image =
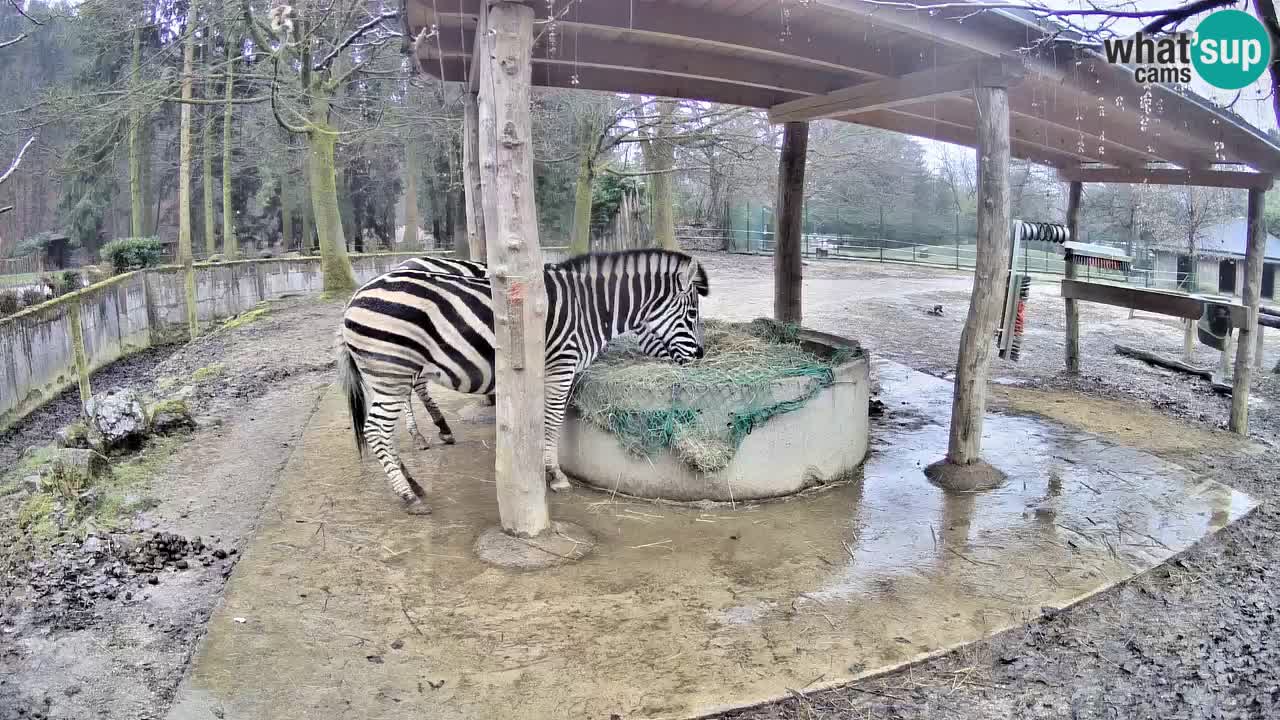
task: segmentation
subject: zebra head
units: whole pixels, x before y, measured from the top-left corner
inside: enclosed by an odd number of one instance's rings
[[[681,365],[704,356],[703,335],[703,324],[700,314],[699,297],[709,295],[709,284],[705,270],[695,259],[688,259],[687,263],[681,263],[676,270],[674,283],[669,293],[653,304],[636,332],[641,350],[648,356],[669,359]]]

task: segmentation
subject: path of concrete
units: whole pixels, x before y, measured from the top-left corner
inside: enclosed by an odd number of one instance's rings
[[[1164,461],[1043,420],[991,414],[985,427],[985,455],[1012,478],[999,492],[948,496],[923,479],[922,467],[944,453],[951,384],[887,362],[876,368],[887,412],[872,428],[874,450],[860,480],[827,491],[781,502],[698,509],[630,501],[583,489],[553,499],[552,517],[580,524],[600,542],[586,561],[525,573],[488,567],[471,550],[477,534],[495,522],[492,425],[457,423],[459,444],[411,454],[407,463],[432,496],[436,514],[421,518],[401,512],[373,460],[357,461],[342,397],[330,390],[308,427],[265,514],[264,524],[237,569],[169,716],[170,720],[332,718],[666,717],[691,715],[759,702],[876,673],[970,642],[1083,598],[1153,566],[1251,510],[1253,499]],[[455,414],[474,400],[440,393],[445,412]]]

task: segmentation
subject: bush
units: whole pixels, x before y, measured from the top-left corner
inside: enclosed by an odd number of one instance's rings
[[[101,256],[110,262],[117,273],[159,265],[162,259],[163,248],[158,238],[149,237],[147,238],[119,238],[108,243],[101,248]]]
[[[27,288],[22,291],[21,296],[21,303],[23,307],[32,307],[43,303],[47,300],[45,290],[36,288]]]
[[[16,313],[21,307],[20,299],[18,293],[12,290],[0,291],[0,317],[10,315]]]
[[[57,289],[59,295],[65,294],[77,291],[84,287],[83,279],[79,271],[73,270],[64,270],[58,278]]]

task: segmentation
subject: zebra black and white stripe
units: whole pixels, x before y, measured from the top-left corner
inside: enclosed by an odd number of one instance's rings
[[[427,272],[419,269],[396,269],[362,286],[348,304],[340,331],[339,364],[360,451],[367,447],[377,456],[392,487],[413,514],[428,513],[421,487],[408,475],[395,450],[391,432],[418,376],[463,393],[486,394],[494,392],[494,326],[490,284],[487,279]],[[548,301],[545,368],[545,465],[553,490],[567,489],[568,482],[558,464],[558,439],[573,378],[595,359],[612,337],[640,331],[654,354],[683,363],[703,355],[699,298],[710,292],[706,272],[691,256],[657,249],[583,255],[543,269]]]
[[[406,396],[405,406],[407,419],[407,428],[411,438],[418,448],[424,450],[430,448],[430,443],[419,429],[413,409],[411,398],[412,394],[417,394],[433,423],[437,427],[439,439],[446,444],[455,444],[455,439],[452,430],[443,414],[429,393],[428,380],[420,375],[414,380],[410,394]],[[489,273],[486,264],[472,261],[433,256],[422,256],[408,259],[398,265],[395,270],[417,270],[432,273],[478,278],[489,278]]]
[[[429,449],[430,443],[420,431],[414,412],[411,398],[413,393],[417,395],[437,428],[440,440],[446,444],[455,444],[455,439],[451,427],[429,392],[429,381],[420,374],[414,381],[412,391],[406,400],[407,429],[417,448],[423,450]],[[426,272],[477,278],[489,278],[488,265],[473,261],[433,256],[422,256],[405,260],[395,269],[420,270]],[[634,332],[641,352],[654,358],[666,358],[667,354],[660,335],[643,327]],[[548,266],[556,265],[550,262]]]

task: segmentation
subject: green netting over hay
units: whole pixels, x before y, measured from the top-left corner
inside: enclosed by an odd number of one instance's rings
[[[706,357],[683,367],[643,356],[632,341],[618,340],[580,378],[571,401],[584,419],[615,435],[630,452],[643,456],[667,448],[696,470],[713,473],[727,466],[744,437],[773,417],[800,408],[834,380],[834,368],[860,352],[857,348],[837,350],[822,357],[805,349],[797,339],[797,329],[761,319],[745,325],[707,320],[704,337]]]

